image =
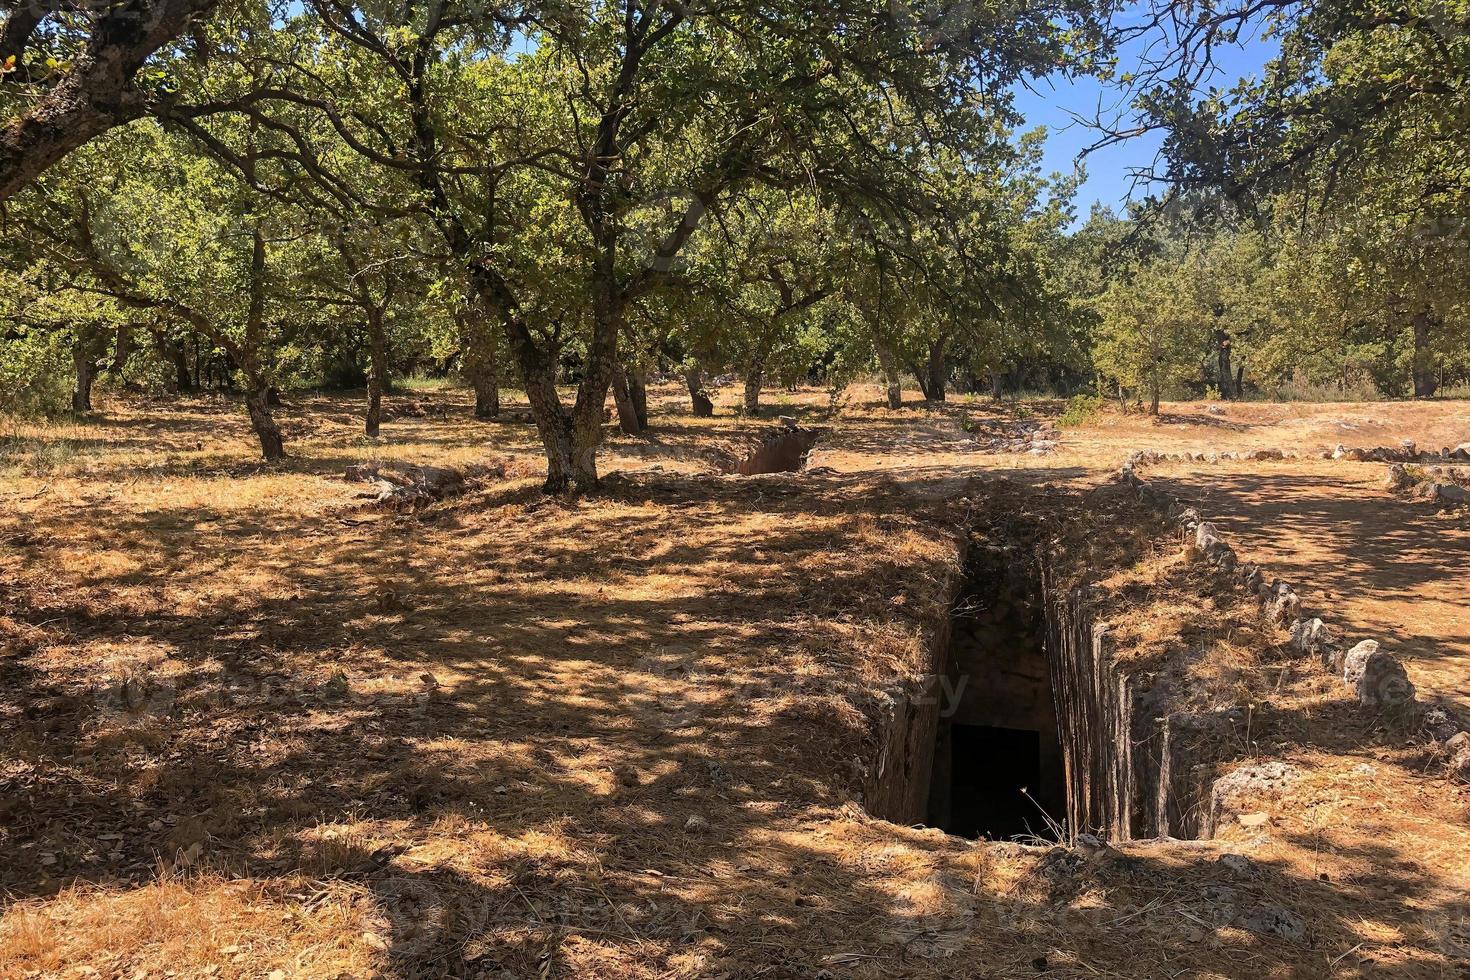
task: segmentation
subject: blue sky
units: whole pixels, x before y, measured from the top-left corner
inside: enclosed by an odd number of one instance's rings
[[[1081,151],[1097,140],[1097,132],[1073,117],[1089,118],[1127,109],[1127,96],[1116,86],[1091,78],[1070,79],[1054,76],[1034,81],[1028,87],[1017,90],[1017,106],[1026,119],[1026,130],[1044,124],[1049,132],[1044,158],[1044,171],[1070,173]],[[1161,141],[1159,134],[1149,134],[1089,154],[1083,162],[1088,176],[1075,201],[1079,223],[1085,219],[1095,201],[1120,209],[1130,195],[1136,200],[1149,193],[1147,184],[1134,185],[1130,172],[1137,168],[1148,168],[1154,163]],[[1209,84],[1219,88],[1230,88],[1242,77],[1258,75],[1266,62],[1276,55],[1277,45],[1273,40],[1256,38],[1216,50],[1217,71]],[[1136,71],[1140,53],[1135,47],[1120,54],[1119,72]]]

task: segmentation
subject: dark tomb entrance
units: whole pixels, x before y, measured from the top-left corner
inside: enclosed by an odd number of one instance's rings
[[[1056,710],[1045,643],[1045,609],[1039,569],[1018,549],[976,544],[967,562],[967,584],[953,612],[947,671],[949,695],[939,720],[930,785],[929,823],[957,835],[973,838],[1056,837],[1054,825],[1064,821],[1066,798]]]

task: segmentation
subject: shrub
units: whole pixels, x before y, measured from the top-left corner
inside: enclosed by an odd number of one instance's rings
[[[1057,425],[1061,427],[1077,427],[1087,423],[1102,411],[1104,400],[1100,395],[1078,394],[1069,399],[1066,409],[1058,419]]]

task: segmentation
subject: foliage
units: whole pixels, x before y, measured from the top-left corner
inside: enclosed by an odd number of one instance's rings
[[[1102,412],[1104,400],[1101,396],[1087,393],[1080,393],[1069,398],[1065,409],[1055,423],[1061,428],[1073,428],[1085,425]]]

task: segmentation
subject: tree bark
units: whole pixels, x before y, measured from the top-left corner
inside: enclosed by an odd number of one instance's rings
[[[178,392],[182,394],[192,391],[194,387],[194,380],[191,374],[184,347],[183,341],[176,341],[170,345],[170,353],[175,373],[175,382]]]
[[[124,0],[118,4],[95,8],[90,37],[63,80],[0,130],[0,203],[6,200],[68,154],[109,129],[140,117],[145,112],[146,98],[133,84],[136,73],[155,52],[185,31],[194,22],[213,9],[217,0]],[[6,44],[24,52],[30,30],[25,38],[7,38]]]
[[[743,396],[743,406],[746,414],[752,416],[760,415],[760,397],[763,384],[763,362],[759,360],[753,360],[745,372]]]
[[[647,393],[645,378],[641,369],[636,367],[629,367],[626,372],[626,381],[629,391],[640,426],[646,430],[649,424]]]
[[[375,438],[379,435],[381,419],[381,404],[387,378],[386,333],[382,309],[368,311],[369,351],[369,371],[367,389],[367,406],[365,422],[365,435]]]
[[[1004,393],[1003,386],[1003,381],[1001,373],[997,371],[991,371],[990,374],[992,399],[997,402],[1001,401]]]
[[[1437,390],[1438,385],[1431,342],[1431,333],[1434,322],[1433,311],[1427,307],[1414,315],[1411,321],[1413,336],[1413,349],[1411,370],[1414,393],[1415,397],[1432,397]]]
[[[277,461],[285,457],[282,434],[273,416],[269,401],[269,386],[257,380],[251,384],[245,395],[245,402],[252,426],[260,442],[263,457],[268,461]]]
[[[1150,384],[1150,398],[1149,415],[1157,417],[1160,413],[1160,386],[1156,383]]]
[[[1233,398],[1232,383],[1233,376],[1232,361],[1232,342],[1228,334],[1223,329],[1215,328],[1214,337],[1217,347],[1217,365],[1219,394],[1222,400],[1229,400]]]
[[[620,429],[625,435],[641,435],[646,427],[646,420],[640,417],[629,381],[629,374],[623,366],[619,365],[614,368],[612,383],[613,395]]]
[[[475,393],[474,418],[485,419],[497,417],[500,411],[499,372],[499,340],[496,330],[489,324],[482,304],[472,302],[468,311],[459,315],[460,346],[462,353],[463,374]]]
[[[480,419],[490,419],[498,417],[500,410],[500,395],[498,381],[493,373],[485,373],[476,377],[472,383],[475,396],[474,417]]]
[[[901,384],[901,377],[896,357],[890,347],[878,342],[876,348],[881,369],[885,380],[887,404],[889,409],[898,409],[902,407]]]
[[[927,369],[928,373],[928,387],[925,391],[926,400],[941,402],[945,401],[945,390],[947,378],[947,369],[945,361],[945,343],[942,339],[930,345]]]
[[[696,417],[712,417],[714,413],[714,407],[713,402],[704,387],[702,370],[697,367],[692,367],[685,370],[684,374],[691,401],[692,414]]]
[[[74,375],[74,386],[71,398],[72,413],[79,414],[90,412],[93,408],[91,395],[97,368],[93,353],[88,344],[78,341],[73,348]]]

